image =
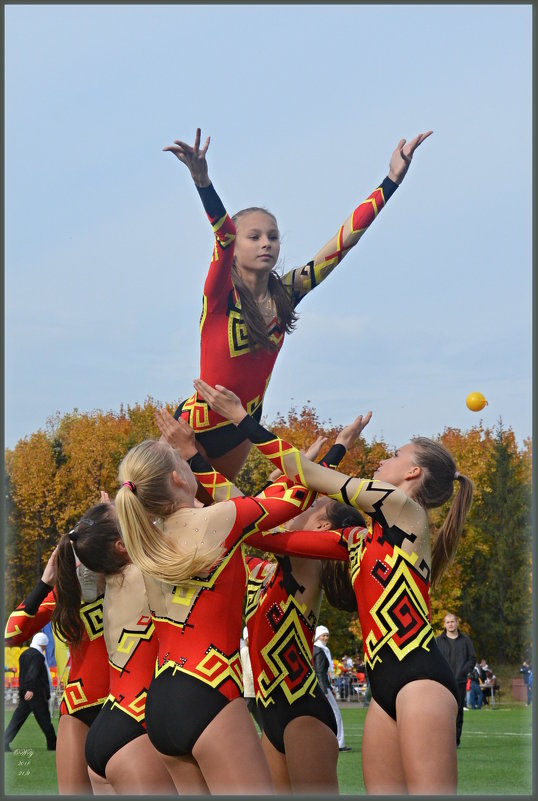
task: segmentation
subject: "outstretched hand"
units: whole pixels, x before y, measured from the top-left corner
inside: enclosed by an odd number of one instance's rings
[[[407,144],[405,139],[401,139],[398,144],[391,157],[389,167],[388,177],[396,183],[400,184],[405,176],[409,167],[414,153],[423,141],[431,135],[434,131],[428,131],[418,135]]]
[[[186,460],[190,458],[197,453],[194,431],[190,425],[183,419],[176,420],[167,409],[163,408],[155,410],[155,418],[163,439],[179,452],[182,458]]]
[[[247,414],[242,404],[240,399],[236,394],[222,386],[217,384],[214,388],[201,379],[195,379],[193,383],[198,394],[208,403],[211,408],[223,417],[238,425]]]
[[[211,184],[208,173],[208,166],[206,160],[206,155],[210,142],[210,137],[208,136],[202,148],[200,149],[201,128],[197,128],[194,145],[193,147],[180,140],[174,140],[174,144],[163,148],[163,151],[171,152],[183,163],[187,166],[195,184],[200,187],[205,187]]]
[[[372,417],[372,413],[370,410],[367,414],[358,416],[352,423],[342,429],[337,436],[335,442],[342,445],[348,450],[358,438]]]

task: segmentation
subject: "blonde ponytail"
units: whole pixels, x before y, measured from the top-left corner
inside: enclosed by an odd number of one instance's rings
[[[183,583],[200,574],[207,573],[223,553],[222,542],[206,546],[203,540],[181,549],[179,541],[167,537],[153,521],[156,518],[167,518],[174,510],[174,498],[171,476],[173,470],[181,472],[188,468],[173,448],[165,442],[147,440],[128,452],[119,466],[119,480],[122,485],[115,498],[116,508],[125,545],[130,557],[142,572],[158,580],[173,584]]]

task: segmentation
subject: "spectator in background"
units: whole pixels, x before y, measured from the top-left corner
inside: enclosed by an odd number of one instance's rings
[[[468,675],[470,683],[467,706],[473,709],[481,709],[483,700],[482,689],[483,674],[481,668],[477,663],[475,665]]]
[[[316,628],[313,654],[314,658],[314,667],[318,681],[328,700],[333,710],[337,725],[337,736],[339,751],[352,751],[351,747],[345,746],[345,740],[343,723],[341,714],[333,693],[331,683],[333,668],[333,662],[331,654],[327,644],[329,637],[329,631],[327,627],[321,625]]]
[[[520,669],[520,673],[521,673],[526,686],[527,694],[527,705],[530,705],[532,698],[532,664],[524,660]]]
[[[341,668],[339,679],[339,695],[342,700],[349,700],[353,667],[353,660],[345,653],[340,660]]]
[[[47,750],[56,750],[56,733],[51,721],[48,702],[50,698],[50,676],[45,657],[45,650],[48,643],[48,637],[42,632],[38,632],[33,638],[30,647],[22,652],[19,658],[19,703],[16,708],[5,732],[5,751],[11,751],[10,744],[32,712],[46,737]]]
[[[243,629],[243,643],[240,648],[240,655],[242,668],[243,682],[243,695],[250,713],[261,731],[262,728],[261,716],[258,711],[255,695],[254,681],[249,652],[248,637],[248,630],[246,626]]]
[[[459,747],[463,722],[463,713],[466,697],[466,684],[468,675],[472,670],[477,661],[475,651],[471,639],[466,635],[459,632],[458,627],[458,621],[456,615],[449,613],[444,616],[444,632],[435,639],[441,652],[448,662],[455,676],[458,687],[458,712],[456,724],[456,742]]]
[[[496,677],[492,670],[489,667],[485,659],[482,659],[479,666],[482,685],[481,689],[483,697],[483,702],[488,705],[490,696],[493,703],[494,699],[495,687],[497,682]]]

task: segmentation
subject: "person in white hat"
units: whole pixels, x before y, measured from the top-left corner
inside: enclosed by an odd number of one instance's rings
[[[16,736],[31,713],[33,713],[36,720],[45,735],[48,750],[56,750],[56,733],[51,721],[49,708],[50,690],[49,673],[45,658],[45,650],[49,640],[46,634],[39,632],[32,639],[30,647],[21,653],[19,660],[19,703],[16,708],[5,732],[5,751],[11,751],[10,743]]]
[[[333,710],[337,725],[337,736],[339,751],[350,751],[352,747],[346,746],[343,722],[340,710],[337,703],[332,689],[331,680],[333,676],[333,662],[331,653],[327,645],[329,637],[329,631],[327,627],[320,625],[316,628],[314,644],[314,665],[319,684],[322,688]]]
[[[248,632],[247,626],[244,626],[242,635],[243,643],[240,649],[240,655],[242,668],[243,682],[243,695],[248,708],[252,716],[261,730],[262,726],[261,719],[257,708],[253,674],[249,653]]]

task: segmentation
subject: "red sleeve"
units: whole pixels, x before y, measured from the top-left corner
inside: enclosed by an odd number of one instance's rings
[[[231,531],[225,541],[226,547],[231,548],[235,543],[240,542],[253,535],[265,532],[291,519],[307,509],[311,504],[315,494],[298,484],[288,488],[282,486],[277,493],[266,495],[267,491],[255,497],[245,496],[231,499],[228,503],[233,503],[236,508],[236,519]],[[271,485],[270,489],[278,485]]]
[[[352,528],[341,530],[317,531],[290,531],[270,532],[263,535],[255,534],[248,537],[245,544],[280,555],[284,555],[317,559],[333,559],[343,561],[348,561],[347,537]]]
[[[41,581],[29,595],[11,614],[6,622],[5,635],[5,646],[19,646],[23,644],[50,622],[56,603],[53,590]]]

